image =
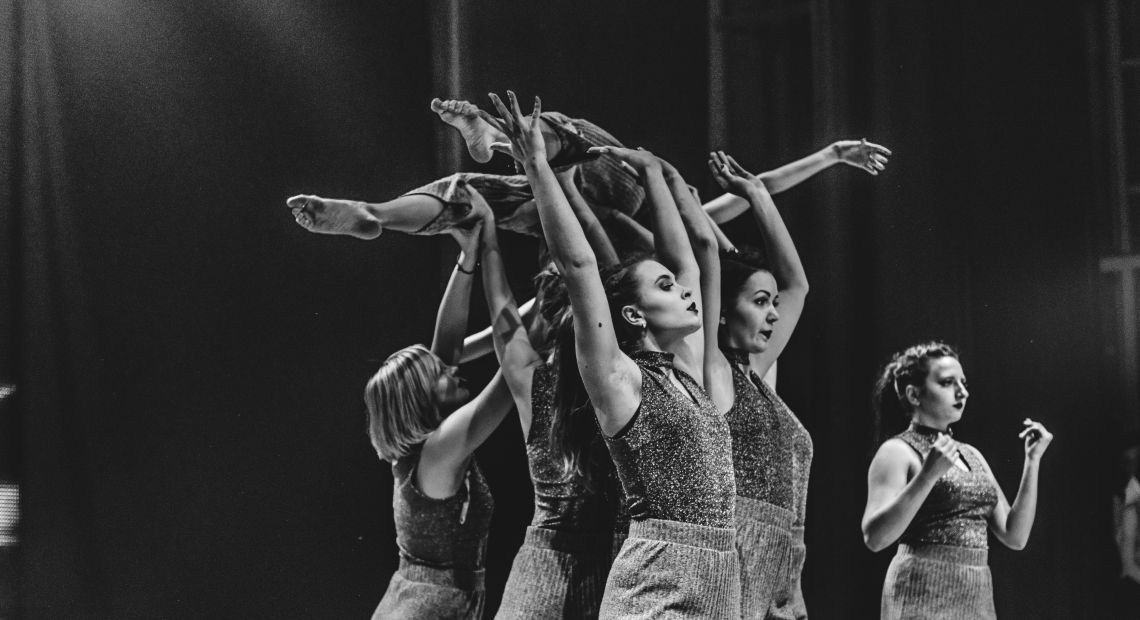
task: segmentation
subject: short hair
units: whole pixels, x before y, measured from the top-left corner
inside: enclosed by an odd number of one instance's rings
[[[372,445],[382,460],[394,461],[410,453],[439,427],[441,419],[434,386],[446,367],[439,357],[421,344],[403,348],[389,356],[366,384],[364,399],[368,414],[368,431]]]

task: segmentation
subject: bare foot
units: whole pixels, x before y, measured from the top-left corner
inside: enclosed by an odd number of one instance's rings
[[[364,203],[346,200],[326,199],[311,195],[297,195],[288,199],[287,203],[298,225],[313,233],[347,235],[368,240],[380,236],[382,229],[380,221],[368,212]]]
[[[449,100],[445,101],[435,98],[430,103],[431,109],[439,115],[442,121],[456,128],[460,133],[466,143],[469,153],[474,160],[480,163],[485,163],[491,160],[493,153],[491,146],[496,140],[498,132],[478,115],[478,107],[466,101],[458,100]]]

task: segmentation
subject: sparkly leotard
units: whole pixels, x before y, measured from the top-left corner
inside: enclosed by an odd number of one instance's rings
[[[794,512],[794,525],[803,525],[806,511],[807,492],[813,448],[809,433],[777,394],[755,373],[748,369],[748,353],[735,349],[723,351],[732,364],[734,391],[733,405],[725,415],[731,431],[737,495],[763,501]]]
[[[728,425],[703,388],[684,372],[673,367],[673,354],[643,350],[631,356],[642,371],[641,403],[630,422],[616,435],[606,440],[625,492],[631,520],[655,519],[724,528],[732,528],[736,492]],[[689,394],[685,394],[671,382],[667,373],[671,368]]]
[[[935,544],[984,549],[988,547],[987,520],[997,503],[997,493],[990,478],[972,447],[967,446],[960,453],[970,471],[965,471],[954,465],[937,481],[899,541],[911,545]],[[913,425],[905,431],[895,436],[913,448],[924,461],[938,436],[938,430]]]
[[[489,527],[493,510],[493,500],[486,481],[476,462],[472,459],[458,492],[448,498],[437,499],[426,496],[416,487],[415,474],[419,458],[418,452],[393,463],[394,486],[393,509],[400,557],[415,564],[438,568],[478,570],[483,568]]]
[[[555,369],[548,363],[535,368],[532,383],[532,421],[526,441],[526,448],[535,497],[535,510],[531,525],[547,529],[571,532],[601,532],[611,530],[616,506],[613,485],[613,465],[600,434],[596,435],[588,451],[592,480],[590,486],[580,477],[564,478],[559,460],[551,451],[550,434],[554,410]]]

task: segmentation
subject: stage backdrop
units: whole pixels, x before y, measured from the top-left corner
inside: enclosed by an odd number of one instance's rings
[[[839,138],[865,136],[895,151],[888,170],[876,179],[844,167],[778,197],[813,282],[807,312],[780,365],[779,390],[812,433],[815,444],[807,534],[806,596],[815,618],[873,617],[890,552],[873,555],[863,547],[859,530],[873,427],[868,398],[875,371],[890,352],[922,339],[941,338],[960,346],[973,397],[957,436],[984,451],[1009,496],[1015,492],[1023,455],[1016,433],[1026,415],[1044,422],[1058,436],[1044,463],[1037,525],[1027,551],[991,553],[999,613],[1006,617],[1097,618],[1112,569],[1106,483],[1107,401],[1100,396],[1093,187],[1081,6],[1076,2],[1035,6],[1031,13],[982,2],[783,2],[775,15],[808,15],[777,39],[729,3],[712,29],[726,57],[709,77],[710,24],[707,4],[609,1],[463,3],[462,12],[446,17],[447,2],[184,2],[4,0],[0,125],[3,249],[0,265],[0,380],[19,383],[17,419],[4,421],[3,451],[23,489],[22,605],[25,618],[365,617],[376,605],[396,564],[389,467],[377,460],[366,439],[361,387],[380,360],[402,345],[428,341],[452,242],[390,233],[373,242],[311,235],[293,224],[283,200],[298,191],[378,201],[446,173],[430,97],[451,94],[485,103],[488,90],[543,96],[546,107],[593,119],[627,141],[673,160],[708,197],[713,194],[703,163],[710,146],[729,148],[755,171],[773,167]],[[532,508],[519,426],[511,417],[479,453],[497,500],[487,571],[491,613]],[[508,235],[505,248],[520,298],[528,294],[536,243]],[[481,167],[460,158],[462,168],[509,172],[503,159]],[[484,361],[464,370],[485,380],[494,366]],[[743,240],[754,231],[743,221],[728,228]],[[471,326],[487,320],[476,295]]]

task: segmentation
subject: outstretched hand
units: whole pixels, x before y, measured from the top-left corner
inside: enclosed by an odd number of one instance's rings
[[[878,175],[879,172],[884,170],[889,158],[892,154],[890,150],[883,146],[869,142],[865,138],[860,140],[847,140],[835,142],[832,146],[839,160],[844,163],[863,170],[872,175]]]
[[[737,196],[747,198],[750,192],[764,187],[763,181],[757,176],[747,171],[732,157],[721,151],[710,153],[708,165],[716,181],[724,190]]]
[[[547,156],[544,138],[542,134],[539,119],[541,111],[541,100],[535,96],[532,113],[525,117],[521,111],[515,93],[508,89],[507,93],[510,104],[510,110],[496,94],[490,92],[489,96],[501,117],[496,117],[482,111],[479,112],[481,118],[508,137],[508,143],[499,142],[493,143],[490,148],[498,152],[506,153],[524,165],[529,161],[545,161]]]
[[[447,231],[456,241],[462,251],[467,254],[478,251],[481,237],[482,228],[489,225],[494,227],[494,218],[490,206],[482,196],[469,184],[465,184],[464,189],[472,208],[469,214]]]

